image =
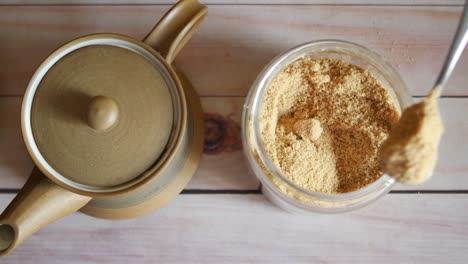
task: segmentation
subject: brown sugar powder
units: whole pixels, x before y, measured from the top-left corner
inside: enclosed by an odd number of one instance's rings
[[[261,137],[269,157],[288,179],[307,190],[326,193],[342,193],[357,190],[377,180],[383,173],[379,166],[378,151],[380,146],[386,139],[393,124],[398,121],[399,113],[393,100],[383,86],[370,72],[356,66],[337,59],[313,59],[306,57],[294,62],[277,75],[265,92],[259,118]]]
[[[440,93],[440,88],[432,91],[428,97],[423,101],[408,108],[404,111],[401,118],[392,130],[388,139],[382,145],[380,152],[380,162],[383,169],[389,174],[400,182],[407,184],[420,184],[427,180],[432,174],[436,164],[439,144],[443,131],[443,127],[437,103],[437,99]]]

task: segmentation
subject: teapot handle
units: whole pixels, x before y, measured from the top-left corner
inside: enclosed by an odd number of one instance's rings
[[[187,42],[193,33],[201,23],[206,15],[208,10],[207,7],[199,3],[198,0],[182,0],[172,7],[154,27],[142,41],[149,45],[159,52],[166,60],[170,64],[171,64],[181,49]]]
[[[36,168],[34,168],[28,180],[19,193],[4,211],[0,217],[0,256],[6,255],[19,245],[23,241],[28,237],[43,227],[50,223],[76,211],[88,203],[92,198],[73,193],[62,188],[55,184],[46,177]]]

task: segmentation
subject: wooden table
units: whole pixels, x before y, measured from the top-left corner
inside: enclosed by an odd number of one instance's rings
[[[467,263],[468,251],[468,76],[468,53],[465,53],[444,92],[440,103],[446,130],[442,142],[439,162],[433,179],[423,186],[396,186],[394,190],[376,203],[354,212],[336,215],[292,215],[275,207],[260,194],[258,181],[249,175],[238,146],[219,153],[204,155],[198,172],[182,194],[163,209],[141,218],[123,221],[98,220],[79,213],[58,221],[37,233],[10,255],[0,259],[0,263],[222,263],[226,262],[307,263]],[[400,71],[416,100],[425,94],[434,82],[454,33],[463,2],[459,0],[334,0],[330,1],[320,0],[207,0],[210,15],[175,61],[194,84],[202,99],[204,112],[218,115],[239,124],[243,102],[251,84],[264,65],[280,52],[306,41],[328,38],[344,39],[362,44],[381,54]],[[141,39],[174,1],[146,0],[3,0],[0,7],[0,211],[6,206],[24,182],[33,166],[22,141],[20,129],[20,110],[21,98],[28,81],[38,64],[52,51],[66,41],[82,35],[98,32],[117,32]],[[238,126],[233,125],[234,133],[239,134]]]

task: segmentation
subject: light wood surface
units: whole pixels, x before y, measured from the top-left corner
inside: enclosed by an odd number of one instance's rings
[[[325,4],[330,5],[351,5],[349,4],[358,5],[462,5],[464,0],[373,0],[311,0],[201,0],[202,3],[212,5],[230,5],[237,4],[260,5],[291,4],[296,4],[300,5],[309,4],[321,5]],[[177,0],[3,0],[0,5],[51,5],[53,4],[58,5],[74,5],[78,4],[82,5],[87,4],[112,5],[118,4],[122,5],[143,4],[161,4],[165,5],[177,3]]]
[[[78,213],[71,217],[60,220],[42,230],[19,247],[12,254],[1,260],[3,264],[21,263],[26,264],[46,263],[50,264],[113,263],[303,263],[466,263],[466,253],[468,249],[468,234],[466,212],[468,201],[464,195],[442,195],[438,194],[424,195],[390,194],[377,203],[363,209],[348,214],[299,216],[289,214],[274,207],[261,195],[191,195],[181,195],[162,210],[141,218],[125,221],[111,221],[94,219]],[[0,209],[11,199],[13,195],[0,195]]]
[[[227,150],[214,154],[204,154],[198,171],[182,195],[161,210],[142,218],[124,221],[98,220],[78,213],[54,223],[33,236],[8,257],[0,259],[1,264],[56,263],[322,263],[466,263],[468,256],[468,121],[466,114],[468,110],[468,53],[464,53],[440,103],[445,127],[436,174],[427,184],[420,186],[396,186],[394,191],[370,206],[351,213],[336,215],[291,215],[273,206],[258,191],[259,183],[249,172],[240,149]],[[186,74],[202,97],[204,112],[239,125],[245,96],[259,71],[277,54],[303,42],[326,38],[337,38],[360,43],[381,54],[400,72],[414,96],[422,96],[430,88],[441,65],[455,29],[463,4],[462,0],[391,0],[387,1],[351,0],[324,1],[320,0],[206,0],[210,5],[207,19],[175,61]],[[99,32],[117,32],[141,39],[174,1],[150,0],[5,0],[0,2],[0,211],[4,208],[25,181],[33,166],[24,146],[19,128],[21,97],[34,70],[47,55],[66,41],[87,34]]]
[[[439,162],[434,177],[425,184],[417,186],[410,186],[398,185],[395,190],[468,190],[468,164],[465,157],[468,152],[468,120],[463,113],[468,113],[468,100],[461,98],[443,98],[440,103],[443,118],[446,129],[441,145]],[[18,189],[23,185],[31,170],[33,165],[22,142],[20,126],[20,114],[21,100],[17,97],[0,98],[0,149],[9,150],[0,152],[0,189]],[[200,167],[186,189],[204,189],[253,190],[259,187],[257,180],[249,174],[248,166],[244,160],[241,149],[234,151],[224,151],[220,153],[203,155]],[[216,114],[231,119],[240,125],[244,97],[203,97],[202,102],[205,113]],[[240,140],[240,129],[238,132]]]
[[[19,189],[23,185],[30,173],[33,167],[33,163],[28,154],[22,138],[20,125],[21,97],[0,97],[0,150],[0,189]],[[193,179],[189,184],[188,189],[223,189],[246,190],[253,190],[258,188],[258,181],[248,173],[247,165],[244,161],[242,151],[237,150],[232,152],[226,151],[213,155],[203,155],[200,167]],[[202,101],[205,113],[214,113],[233,120],[239,125],[244,97],[234,98],[203,98]],[[238,133],[240,140],[240,129]]]
[[[441,7],[375,6],[306,6],[277,5],[273,6],[225,5],[211,6],[207,19],[178,57],[176,61],[202,96],[245,96],[253,81],[265,64],[281,52],[307,41],[331,38],[343,39],[361,44],[379,53],[398,69],[414,95],[424,95],[431,87],[442,64],[457,23],[462,7]],[[8,6],[0,7],[0,35],[4,41],[0,41],[0,56],[3,65],[0,77],[0,95],[21,95],[35,69],[49,53],[62,44],[74,38],[87,34],[101,32],[116,32],[142,39],[169,6],[118,6],[36,6],[26,7]],[[468,95],[464,73],[468,71],[468,54],[463,54],[458,66],[444,91],[444,95]]]

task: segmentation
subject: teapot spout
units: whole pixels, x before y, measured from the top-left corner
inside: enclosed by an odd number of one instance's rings
[[[88,203],[91,199],[91,197],[79,195],[68,191],[58,186],[48,179],[35,167],[29,179],[18,194],[0,216],[0,256],[7,255],[28,237],[36,232],[43,227],[50,223],[76,211]]]

